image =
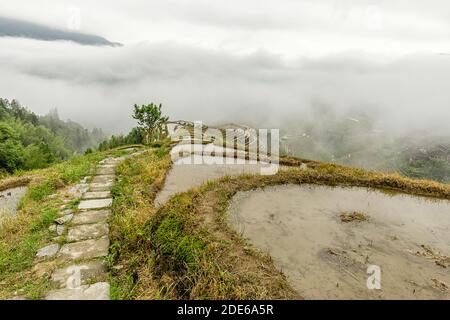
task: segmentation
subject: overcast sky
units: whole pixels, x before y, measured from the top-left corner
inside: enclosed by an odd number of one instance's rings
[[[56,29],[100,36],[114,42],[123,43],[122,47],[88,46],[70,42],[0,37],[0,96],[17,99],[39,114],[57,106],[61,115],[89,126],[99,126],[111,132],[127,131],[134,122],[128,117],[133,103],[162,102],[166,111],[172,118],[209,121],[261,122],[297,116],[314,101],[323,101],[339,108],[372,108],[388,121],[397,121],[400,126],[428,126],[433,122],[433,130],[446,129],[450,118],[450,54],[450,23],[450,2],[443,0],[385,0],[282,0],[138,0],[128,1],[0,0],[0,17],[17,19]]]

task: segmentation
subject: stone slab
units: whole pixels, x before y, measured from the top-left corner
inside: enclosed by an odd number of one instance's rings
[[[98,278],[106,278],[107,276],[105,265],[102,261],[97,260],[85,263],[77,264],[73,264],[63,268],[56,269],[53,273],[51,278],[52,282],[60,288],[74,288],[89,283],[94,281],[92,280],[101,280]]]
[[[56,254],[60,248],[60,245],[58,244],[53,244],[46,246],[38,250],[36,257],[41,258],[48,258],[53,256],[56,255]]]
[[[82,210],[99,209],[110,207],[112,203],[112,199],[110,198],[106,198],[104,199],[95,199],[85,200],[81,201],[79,205],[78,204],[78,209]]]
[[[97,170],[96,174],[99,175],[110,175],[115,174],[115,167],[114,165],[110,166],[107,166],[103,165],[105,166],[100,166]]]
[[[70,242],[80,241],[82,240],[93,239],[101,237],[108,235],[109,231],[108,225],[105,223],[98,223],[96,224],[92,224],[80,225],[73,227],[68,230],[67,239]]]
[[[100,191],[96,192],[88,192],[84,194],[83,199],[94,199],[103,198],[107,198],[111,197],[111,195],[110,191]]]
[[[110,288],[109,283],[105,282],[99,282],[91,285],[83,285],[77,288],[72,289],[68,288],[61,289],[50,291],[47,295],[45,299],[48,300],[110,300]]]
[[[80,183],[82,184],[77,184],[69,189],[66,193],[72,197],[80,197],[83,193],[87,191],[89,186],[87,183]]]
[[[94,182],[89,184],[89,186],[90,188],[95,187],[111,187],[113,186],[113,182],[112,181],[109,181],[105,182]]]
[[[50,276],[56,264],[55,260],[50,260],[46,262],[41,262],[37,263],[32,267],[32,271],[34,275],[38,278]]]
[[[54,220],[57,224],[62,225],[60,224],[64,224],[72,220],[73,216],[73,214],[67,214],[69,215],[65,215],[58,218]]]
[[[105,158],[100,161],[99,160],[99,164],[106,164],[104,163],[109,162],[113,160],[113,158],[109,157],[110,158]]]
[[[113,175],[97,175],[92,179],[91,184],[94,183],[112,183],[114,180],[115,176]]]
[[[104,191],[109,191],[111,188],[113,184],[112,182],[107,182],[109,183],[91,183],[89,189],[89,191],[93,192]]]
[[[71,223],[74,225],[87,224],[89,224],[101,222],[105,222],[108,218],[111,213],[110,210],[91,210],[93,211],[88,211],[79,213],[75,215]]]
[[[59,258],[63,260],[66,259],[70,260],[83,259],[90,259],[94,258],[103,257],[108,254],[109,244],[109,237],[104,237],[99,239],[94,239],[77,242],[66,244],[62,247],[59,253]]]
[[[64,225],[56,225],[56,233],[59,237],[60,236],[64,233],[65,228]]]
[[[95,187],[91,187],[90,190],[89,188],[90,192],[97,192],[110,191],[111,189],[111,187],[99,187],[93,186]]]
[[[66,210],[60,211],[58,212],[58,216],[64,216],[66,215],[73,214],[73,210],[71,209],[64,209]]]

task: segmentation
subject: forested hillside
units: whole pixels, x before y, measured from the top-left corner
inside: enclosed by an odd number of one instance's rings
[[[138,144],[142,144],[144,139],[144,133],[142,129],[138,127],[134,127],[127,135],[113,135],[108,139],[106,139],[99,144],[98,150],[103,151],[115,148],[120,146],[127,145]]]
[[[101,129],[94,129],[90,131],[84,128],[78,123],[71,121],[64,121],[59,118],[56,108],[45,116],[39,116],[32,112],[15,100],[0,99],[0,175],[7,173],[11,173],[17,170],[26,170],[45,167],[51,164],[68,158],[74,154],[83,152],[88,148],[97,146],[97,144],[106,138]]]
[[[384,121],[379,119],[374,113],[357,111],[337,112],[330,106],[318,104],[308,113],[299,118],[293,117],[281,125],[281,152],[289,155],[350,166],[385,172],[397,172],[410,178],[429,179],[445,183],[450,183],[450,137],[424,132],[420,130],[396,131],[388,127],[383,127]]]

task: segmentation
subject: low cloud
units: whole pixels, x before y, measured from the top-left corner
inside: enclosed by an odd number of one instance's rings
[[[59,29],[47,27],[47,26],[20,20],[2,17],[0,17],[0,37],[5,37],[28,38],[37,40],[52,41],[71,41],[80,44],[85,45],[108,46],[118,46],[122,44],[111,42],[104,38],[99,36],[75,32],[67,31]]]
[[[134,123],[130,116],[133,103],[162,102],[165,110],[173,119],[200,120],[208,123],[239,122],[263,126],[282,126],[285,120],[300,119],[315,101],[321,101],[340,111],[354,110],[369,111],[377,116],[379,121],[387,127],[407,130],[417,128],[449,134],[450,102],[447,87],[450,80],[450,57],[443,55],[413,55],[391,58],[366,54],[360,51],[354,51],[313,59],[300,58],[288,61],[279,56],[261,50],[247,55],[238,55],[177,44],[172,42],[146,43],[121,47],[92,47],[66,43],[56,43],[18,39],[1,39],[0,60],[9,62],[0,65],[1,78],[0,85],[2,96],[17,99],[38,113],[44,113],[57,106],[62,116],[91,126],[99,126],[110,132],[126,132]]]

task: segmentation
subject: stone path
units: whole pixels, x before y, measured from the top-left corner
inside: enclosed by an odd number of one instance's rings
[[[69,209],[65,205],[61,206],[59,216],[49,229],[57,234],[56,240],[63,239],[62,246],[55,243],[40,249],[36,255],[38,263],[35,267],[39,270],[39,265],[49,263],[49,259],[53,258],[58,267],[51,273],[51,281],[55,289],[47,293],[45,300],[110,300],[110,287],[108,281],[108,276],[104,261],[109,249],[109,229],[107,220],[111,212],[112,200],[110,190],[115,180],[115,167],[124,157],[118,158],[109,158],[102,160],[96,170],[96,174],[91,177],[86,177],[77,185],[69,190],[69,194],[75,198],[82,198],[76,210]]]

